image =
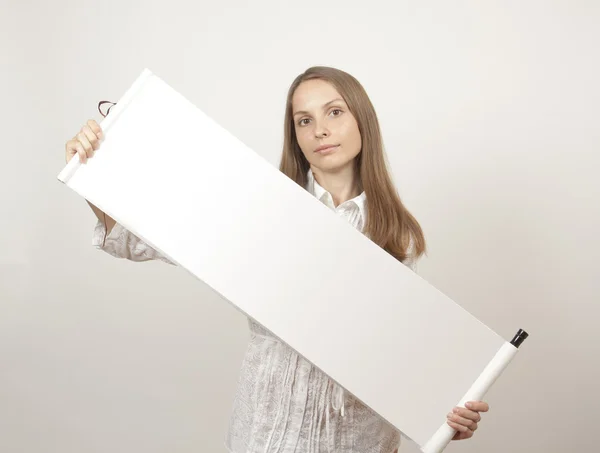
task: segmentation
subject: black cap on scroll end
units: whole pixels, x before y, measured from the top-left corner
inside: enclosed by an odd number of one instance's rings
[[[519,329],[519,330],[515,335],[511,342],[512,345],[518,348],[522,343],[528,336],[529,334],[525,331],[523,329]]]

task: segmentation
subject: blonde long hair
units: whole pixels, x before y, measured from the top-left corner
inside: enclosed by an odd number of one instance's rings
[[[306,80],[319,79],[329,82],[342,96],[357,121],[362,141],[362,148],[355,160],[359,183],[366,196],[367,215],[363,233],[374,242],[400,261],[415,260],[425,252],[426,248],[424,234],[418,222],[403,204],[392,182],[388,169],[379,124],[375,110],[364,88],[353,76],[339,69],[319,66],[309,68],[295,79],[288,91],[285,114],[283,150],[280,165],[280,171],[304,188],[307,189],[307,176],[310,166],[299,147],[293,121],[292,98],[297,87]]]

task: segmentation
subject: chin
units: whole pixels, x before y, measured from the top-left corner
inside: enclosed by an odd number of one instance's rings
[[[329,172],[336,172],[341,170],[345,168],[353,163],[354,159],[350,159],[344,158],[341,156],[330,155],[332,156],[324,156],[319,159],[317,159],[310,164],[322,171]]]

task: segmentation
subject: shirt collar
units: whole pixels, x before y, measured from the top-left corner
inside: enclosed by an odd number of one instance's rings
[[[332,209],[336,209],[333,200],[332,195],[317,182],[311,169],[308,169],[308,178],[307,189],[311,194]],[[358,209],[359,212],[362,218],[365,219],[366,209],[366,195],[364,191],[361,194],[339,205],[337,208],[342,208],[346,207]]]

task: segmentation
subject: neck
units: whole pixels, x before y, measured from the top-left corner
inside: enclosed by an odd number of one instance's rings
[[[311,169],[316,180],[321,186],[331,194],[336,207],[340,204],[359,195],[359,187],[358,178],[353,165],[349,165],[334,172],[327,172],[311,166]]]

